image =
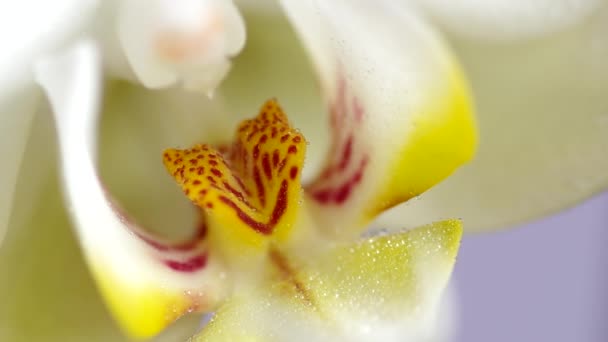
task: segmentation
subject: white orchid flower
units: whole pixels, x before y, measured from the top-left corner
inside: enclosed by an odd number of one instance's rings
[[[422,0],[417,1],[446,33],[455,52],[461,61],[475,96],[480,135],[479,151],[474,160],[409,206],[402,206],[383,218],[385,223],[405,222],[416,224],[433,217],[462,217],[469,231],[484,231],[516,224],[564,209],[605,189],[608,143],[606,136],[608,103],[603,95],[608,85],[608,69],[605,64],[608,48],[606,39],[608,12],[606,1],[461,1]]]
[[[161,2],[128,1],[113,3],[65,3],[64,11],[48,12],[48,27],[33,25],[36,39],[50,27],[59,29],[52,39],[36,40],[9,64],[11,76],[0,100],[12,106],[1,145],[8,159],[1,209],[8,213],[18,171],[21,175],[17,195],[26,189],[40,163],[38,136],[33,136],[23,158],[28,117],[36,108],[33,74],[48,96],[57,128],[65,194],[83,252],[111,312],[128,334],[141,337],[154,335],[187,312],[220,309],[198,340],[259,340],[384,338],[420,340],[428,335],[414,325],[433,313],[452,268],[460,234],[459,221],[446,221],[412,231],[352,242],[382,210],[419,195],[471,157],[476,141],[466,84],[454,56],[420,12],[459,34],[455,45],[480,104],[481,157],[405,209],[397,207],[381,219],[388,227],[405,228],[424,219],[464,217],[473,229],[509,223],[554,210],[600,189],[606,181],[603,171],[606,143],[600,92],[608,78],[594,54],[575,54],[580,38],[601,34],[602,2],[582,2],[578,11],[564,10],[543,25],[511,25],[518,18],[536,18],[547,13],[541,7],[503,13],[512,20],[486,21],[489,9],[448,11],[432,2],[419,4],[347,2],[283,1],[282,6],[315,65],[322,95],[317,95],[303,56],[280,13],[266,8],[248,16],[248,47],[213,100],[179,91],[148,91],[122,83],[110,83],[101,97],[103,75],[127,78],[146,87],[179,87],[213,94],[245,39],[238,14],[230,2],[192,1],[186,8]],[[100,303],[68,232],[55,196],[25,194],[32,219],[19,225],[19,204],[15,206],[9,236],[0,250],[3,301],[1,338],[8,340],[122,340]],[[212,144],[167,152],[164,163],[193,202],[200,206],[206,225],[187,243],[170,243],[141,228],[119,210],[115,195],[129,206],[129,188],[145,206],[144,196],[166,192],[160,212],[129,210],[138,220],[183,225],[194,217],[188,211],[173,216],[174,196],[152,163],[146,163],[147,150],[184,145],[203,139]],[[303,134],[291,128],[275,101],[268,102],[256,120],[243,123],[233,146],[221,128],[193,139],[195,123],[203,121],[207,129],[217,128],[217,118],[193,115],[194,105],[216,113],[249,113],[265,98],[277,96]],[[564,51],[587,72],[563,75],[561,62],[546,66],[546,52]],[[534,76],[534,67],[522,68],[510,53],[523,54],[522,61],[543,63],[542,77],[551,72],[553,84],[520,75],[521,69]],[[266,115],[276,117],[275,129],[287,132],[286,145],[269,131],[265,142],[257,128]],[[101,138],[101,172],[97,170],[98,117],[102,111],[112,129],[112,140]],[[143,126],[153,126],[156,112],[166,119],[148,149],[141,149]],[[328,138],[321,133],[320,112],[331,112],[331,146],[324,165],[323,147]],[[556,116],[571,123],[568,128],[554,123],[558,137],[540,130]],[[225,5],[212,18],[203,3]],[[537,98],[518,96],[522,85],[530,86]],[[532,35],[541,48],[537,56],[528,54]],[[561,90],[573,97],[560,99],[545,97]],[[174,339],[179,330],[173,325],[162,338]],[[585,94],[572,93],[580,90],[575,81],[585,82]],[[323,99],[330,109],[321,111],[316,105]],[[511,138],[514,131],[524,137],[515,144]],[[498,57],[505,70],[493,70]],[[213,18],[224,18],[226,26],[218,25]],[[501,50],[488,59],[490,48]],[[132,141],[121,140],[121,129]],[[555,172],[555,162],[567,171]],[[584,174],[590,180],[574,184]],[[608,52],[599,42],[598,54]],[[179,320],[191,336],[187,321]],[[484,43],[474,37],[482,31]],[[229,111],[217,104],[224,100]]]

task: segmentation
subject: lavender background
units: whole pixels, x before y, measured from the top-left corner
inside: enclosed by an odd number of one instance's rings
[[[458,296],[460,314],[457,323],[460,327],[455,342],[569,341],[601,342],[608,341],[608,251],[605,247],[608,243],[608,192],[596,197],[577,207],[540,221],[499,233],[468,236],[464,238],[453,278]]]

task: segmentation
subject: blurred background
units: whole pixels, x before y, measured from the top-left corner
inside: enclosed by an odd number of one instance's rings
[[[608,243],[608,192],[588,200],[580,205],[548,218],[499,233],[470,235],[464,237],[455,270],[453,280],[458,296],[460,315],[455,342],[551,341],[555,342],[578,341],[599,342],[608,341],[608,251],[605,247]]]

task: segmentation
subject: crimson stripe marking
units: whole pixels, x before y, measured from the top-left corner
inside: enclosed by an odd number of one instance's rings
[[[173,245],[155,240],[154,238],[148,237],[138,232],[133,231],[141,240],[150,246],[157,250],[162,252],[171,251],[181,251],[183,252],[193,250],[200,242],[206,238],[208,228],[205,223],[201,223],[198,228],[195,234],[189,239],[183,242]]]
[[[294,181],[297,176],[298,172],[298,167],[294,166],[292,166],[290,170],[290,178]]]
[[[253,149],[253,159],[256,160],[258,159],[260,152],[260,145],[258,144],[256,144]]]
[[[246,137],[247,142],[250,142],[255,135],[259,132],[259,129],[257,127],[253,127],[255,128],[248,134],[247,139]]]
[[[265,189],[263,184],[262,181],[259,169],[257,166],[254,166],[253,175],[254,181],[256,185],[258,197],[262,206],[265,206]]]
[[[218,199],[233,209],[241,221],[256,231],[265,235],[271,234],[274,228],[284,214],[288,204],[287,191],[288,193],[288,184],[287,180],[283,180],[276,199],[275,205],[268,222],[266,223],[257,221],[247,214],[230,199],[224,196],[220,196]]]
[[[331,191],[328,189],[322,189],[324,190],[320,190],[316,191],[312,194],[314,198],[318,201],[322,203],[326,203],[329,202],[331,195]]]
[[[345,184],[340,188],[337,191],[334,199],[336,203],[341,204],[346,201],[346,200],[349,196],[352,190],[354,184],[353,184],[349,182]]]
[[[170,248],[170,246],[160,242],[136,232],[134,232],[138,238],[139,238],[144,242],[155,249],[159,251],[168,251]]]
[[[287,157],[286,157],[284,158],[283,158],[279,164],[279,168],[278,173],[281,173],[286,165],[287,163]]]
[[[368,162],[368,158],[366,155],[361,161],[356,171],[346,180],[341,184],[335,187],[326,187],[319,189],[313,190],[312,196],[318,201],[322,203],[326,203],[333,202],[337,204],[343,204],[350,196],[355,188],[362,180]]]
[[[362,106],[357,97],[353,97],[352,100],[352,105],[354,113],[355,119],[359,124],[363,119],[364,115],[364,110]]]
[[[194,272],[203,268],[206,266],[208,257],[207,253],[202,253],[204,254],[197,255],[188,259],[184,261],[168,260],[163,260],[164,264],[175,271],[189,273]]]
[[[338,170],[342,171],[347,167],[350,162],[352,154],[353,142],[353,137],[354,136],[350,135],[345,145],[344,144],[344,149],[342,154],[342,158],[338,166]]]
[[[272,174],[270,162],[270,157],[268,153],[264,153],[262,160],[262,166],[267,179],[270,180],[272,179]]]
[[[223,184],[227,190],[228,190],[238,198],[239,200],[240,201],[246,205],[251,208],[253,208],[253,207],[247,200],[241,192],[231,186],[231,185],[226,182],[223,183]]]
[[[249,190],[245,186],[241,178],[236,175],[233,175],[233,177],[237,182],[242,190],[244,191],[246,195],[250,196],[251,194]]]

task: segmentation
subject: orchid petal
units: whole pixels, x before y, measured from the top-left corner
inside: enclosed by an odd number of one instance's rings
[[[352,236],[353,230],[342,231],[343,227],[354,227],[358,234],[371,219],[384,210],[418,195],[449,175],[459,166],[471,158],[475,150],[476,134],[467,85],[456,62],[438,37],[406,7],[389,2],[335,1],[330,3],[313,1],[282,1],[283,5],[309,52],[319,73],[322,89],[330,106],[333,143],[324,171],[306,190],[317,211],[316,215],[332,234]]]
[[[577,24],[591,16],[602,4],[603,0],[547,0],[525,1],[499,0],[468,0],[460,1],[438,0],[417,0],[416,3],[429,12],[434,19],[446,29],[457,34],[478,39],[491,40],[512,41],[532,38],[557,32],[568,28]]]
[[[0,44],[3,48],[3,53],[0,57],[0,70],[2,74],[0,81],[0,103],[4,102],[15,94],[13,92],[33,84],[31,65],[44,53],[58,48],[79,34],[85,28],[92,16],[97,5],[97,0],[63,0],[50,2],[34,0],[14,2],[4,2],[0,7],[0,20],[3,24],[3,29],[0,33]]]
[[[459,217],[466,221],[468,231],[488,231],[515,225],[553,213],[575,204],[608,187],[608,100],[605,93],[608,88],[608,69],[605,62],[608,58],[608,3],[584,23],[561,33],[535,40],[499,44],[466,39],[453,39],[453,46],[461,58],[477,99],[480,125],[480,150],[475,160],[414,202],[395,208],[379,219],[378,226],[391,227],[415,226],[423,222],[450,217]]]
[[[52,172],[44,176],[41,185],[43,189],[39,197],[27,198],[30,206],[28,219],[20,224],[11,220],[12,229],[8,232],[4,245],[0,249],[0,299],[3,303],[0,307],[0,341],[33,341],[38,340],[67,341],[76,337],[93,341],[120,340],[120,334],[107,314],[87,271],[66,217],[57,186],[52,181],[57,172]],[[39,144],[28,145],[28,153],[32,150],[30,146],[43,149],[49,145]],[[36,167],[36,163],[26,159],[23,167]],[[19,191],[15,197],[19,201],[24,195]]]
[[[49,2],[35,1],[8,2],[0,6],[0,20],[6,29],[0,31],[0,43],[4,52],[0,58],[0,71],[3,75],[0,79],[0,107],[2,111],[0,118],[0,152],[4,158],[2,175],[0,179],[0,244],[6,231],[11,210],[14,188],[33,113],[38,109],[38,100],[39,94],[33,83],[31,72],[31,65],[44,51],[55,48],[81,29],[95,6],[95,1],[68,1]]]
[[[100,342],[115,341],[119,342],[134,341],[124,337],[109,315],[89,273],[70,225],[57,182],[57,172],[52,168],[44,168],[46,173],[36,174],[41,179],[32,179],[29,170],[37,170],[42,160],[34,157],[43,150],[50,158],[49,166],[53,166],[55,140],[50,113],[44,111],[33,123],[32,132],[38,135],[29,140],[23,165],[24,172],[20,172],[15,208],[24,219],[17,221],[13,215],[10,222],[11,230],[7,233],[4,245],[0,249],[0,320],[0,341],[83,341]],[[196,317],[181,320],[153,341],[183,341],[193,334],[198,324]],[[22,189],[28,186],[32,181],[36,181],[40,191],[35,196]],[[22,210],[23,204],[27,204],[27,210]]]
[[[153,1],[129,0],[122,3],[118,20],[118,35],[126,56],[137,77],[146,87],[155,88],[166,87],[181,82],[186,89],[197,90],[212,94],[229,71],[231,64],[230,59],[243,48],[245,41],[245,29],[243,20],[238,10],[231,0],[187,0],[175,1],[157,0]]]
[[[206,328],[193,341],[285,341],[334,340],[342,341],[363,340],[404,340],[404,335],[418,341],[430,336],[425,323],[431,322],[455,261],[462,229],[459,221],[440,222],[403,233],[372,238],[352,244],[343,245],[308,263],[275,286],[234,298],[220,308]]]
[[[214,257],[208,255],[205,240],[205,227],[201,226],[198,234],[185,243],[169,243],[144,232],[119,211],[107,194],[96,173],[96,129],[102,80],[99,60],[96,48],[92,42],[84,41],[62,56],[51,58],[38,65],[37,72],[38,81],[46,91],[54,111],[58,133],[66,195],[71,207],[80,241],[86,255],[87,261],[111,310],[127,332],[136,337],[152,336],[185,313],[212,307],[227,288],[221,266]]]

